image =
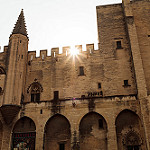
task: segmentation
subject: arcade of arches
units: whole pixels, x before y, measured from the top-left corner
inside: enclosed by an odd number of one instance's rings
[[[76,150],[78,149],[83,150],[108,150],[108,129],[106,120],[103,116],[95,112],[91,112],[82,117],[79,126],[79,147],[74,147],[72,144],[71,125],[68,119],[64,116],[60,114],[57,114],[51,117],[47,122],[44,129],[43,148],[45,150],[71,150],[71,146]],[[115,122],[116,128],[117,142],[118,150],[137,150],[146,149],[144,145],[145,145],[145,140],[143,133],[143,129],[141,121],[137,114],[129,110],[122,110],[117,117]],[[23,148],[29,150],[35,150],[36,132],[36,126],[33,120],[27,117],[23,117],[17,121],[13,129],[12,138],[12,150],[19,150],[19,148]],[[2,141],[2,124],[0,124],[0,141]]]

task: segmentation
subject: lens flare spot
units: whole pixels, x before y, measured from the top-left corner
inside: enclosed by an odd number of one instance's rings
[[[71,55],[75,56],[79,54],[79,50],[76,48],[72,48],[74,49],[70,49],[70,51]]]

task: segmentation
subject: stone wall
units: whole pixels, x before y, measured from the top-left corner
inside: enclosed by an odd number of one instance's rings
[[[31,150],[65,150],[95,150],[99,149],[104,150],[115,150],[138,149],[149,150],[150,136],[149,124],[150,117],[149,112],[150,108],[149,97],[149,69],[150,65],[149,60],[149,12],[149,2],[141,1],[130,2],[129,0],[124,0],[122,4],[118,4],[102,6],[97,6],[99,49],[95,50],[93,44],[87,44],[87,51],[82,51],[82,46],[77,44],[76,48],[80,51],[78,55],[72,56],[68,47],[64,47],[61,55],[58,48],[52,48],[51,52],[51,56],[47,56],[47,50],[40,51],[40,56],[36,58],[36,52],[27,52],[27,46],[28,40],[26,36],[18,34],[11,36],[9,46],[12,45],[12,47],[5,47],[4,53],[0,53],[0,65],[3,69],[5,73],[0,72],[0,86],[4,93],[0,93],[1,106],[0,111],[6,106],[6,112],[0,113],[1,126],[0,135],[0,148],[4,150],[10,149],[15,145],[16,148],[18,139],[23,144],[32,145]],[[6,122],[3,114],[8,114],[8,119],[12,115],[14,118],[12,122]],[[13,108],[20,109],[19,114],[13,112]],[[7,95],[3,103],[2,99],[4,94]],[[7,83],[7,92],[4,90]],[[14,102],[14,96],[18,97]],[[12,108],[9,113],[8,108]]]

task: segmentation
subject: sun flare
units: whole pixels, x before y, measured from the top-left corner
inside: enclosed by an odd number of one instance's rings
[[[72,48],[74,49],[70,49],[70,51],[71,55],[75,56],[79,54],[79,50],[76,48]]]

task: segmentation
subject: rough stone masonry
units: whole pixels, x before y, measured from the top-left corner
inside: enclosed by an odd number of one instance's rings
[[[75,45],[79,52],[77,56],[70,55],[70,47],[63,47],[63,53],[59,54],[59,48],[51,48],[51,56],[47,56],[47,50],[40,50],[40,57],[36,57],[36,51],[28,51],[28,39],[23,10],[21,12],[10,37],[8,46],[4,46],[4,52],[0,53],[0,150],[84,150],[150,150],[150,69],[150,0],[124,0],[119,4],[96,6],[99,46],[97,50],[94,49],[94,44],[86,44],[86,51],[82,51],[82,45]]]

